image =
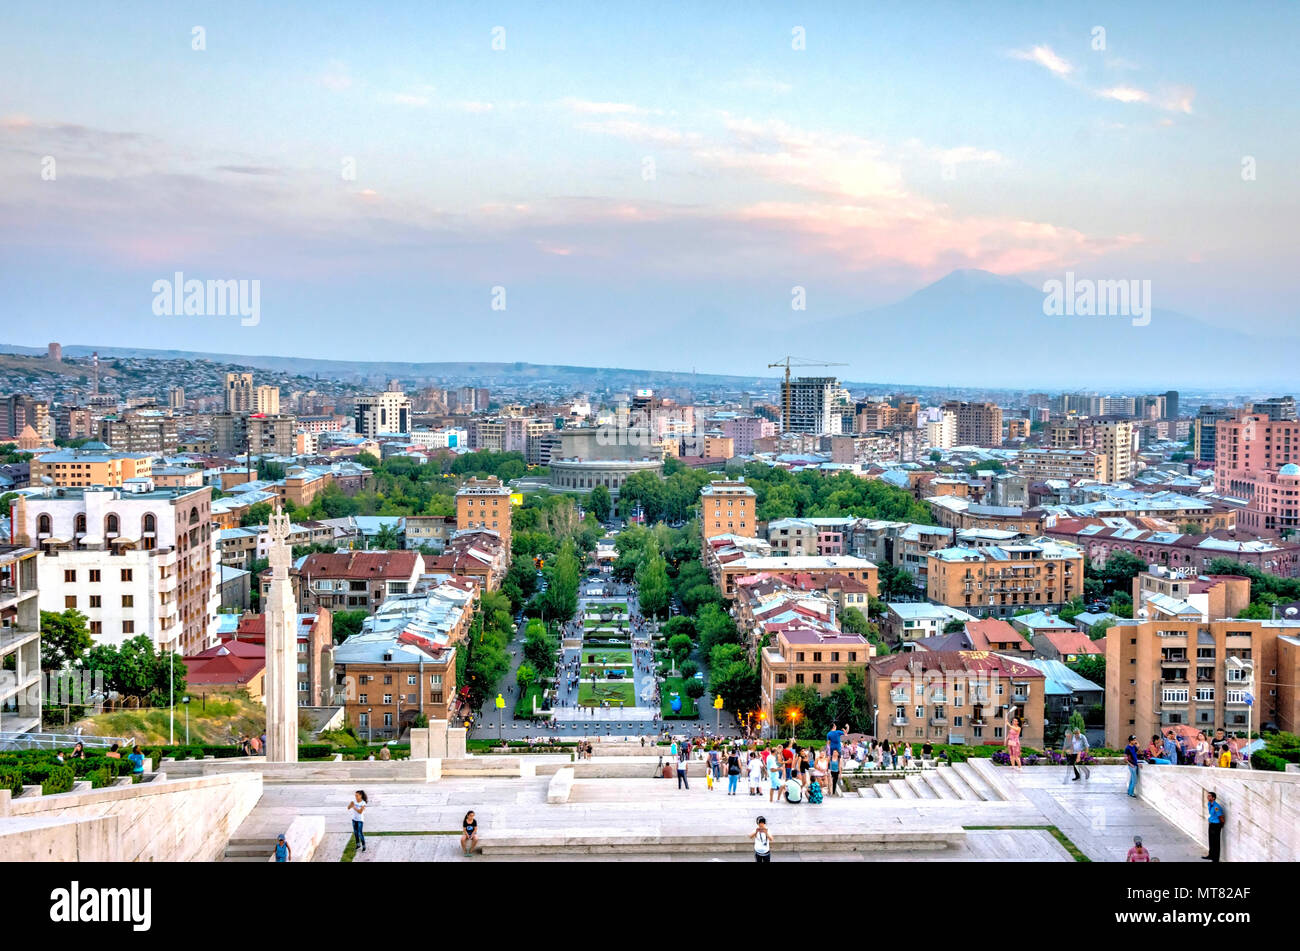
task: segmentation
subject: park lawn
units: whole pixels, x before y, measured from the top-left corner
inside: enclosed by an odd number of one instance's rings
[[[622,706],[629,707],[635,706],[636,702],[634,684],[630,683],[581,683],[579,691],[579,705],[586,706],[601,706],[604,701],[609,701],[611,705],[617,707],[622,700]]]
[[[628,610],[627,603],[591,601],[587,603],[586,614],[615,613],[619,613],[626,614]]]
[[[516,704],[514,715],[517,718],[530,719],[534,717],[532,698],[537,700],[536,707],[539,712],[547,709],[547,704],[544,699],[545,685],[531,684],[520,697]]]
[[[668,678],[661,686],[661,714],[666,718],[688,719],[698,717],[698,712],[695,701],[685,694],[685,685],[694,678]],[[681,713],[673,713],[671,706],[672,692],[679,693],[682,703]]]
[[[629,638],[605,637],[601,638],[585,638],[581,649],[585,652],[597,651],[604,652],[615,650],[630,650],[631,642]]]
[[[605,679],[607,670],[624,670],[624,676],[620,679],[632,683],[634,675],[633,669],[630,665],[624,666],[615,664],[610,666],[594,665],[582,665],[581,670],[581,681],[589,681],[594,672],[598,680]]]
[[[632,666],[633,662],[631,649],[598,647],[586,647],[581,652],[581,659],[583,664],[606,664]]]
[[[628,631],[629,623],[624,619],[621,628],[618,621],[606,621],[598,619],[584,619],[584,628],[588,630],[602,629]]]

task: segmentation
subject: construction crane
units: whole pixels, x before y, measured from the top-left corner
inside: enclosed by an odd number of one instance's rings
[[[779,368],[784,367],[784,394],[782,424],[782,433],[787,432],[791,416],[791,367],[822,367],[847,366],[847,363],[825,362],[792,356],[788,356],[781,362],[769,363],[767,368]]]

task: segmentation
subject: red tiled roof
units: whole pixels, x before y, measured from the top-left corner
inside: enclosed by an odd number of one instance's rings
[[[879,675],[888,675],[909,670],[909,665],[916,664],[921,671],[929,670],[1001,673],[1006,676],[1027,679],[1041,679],[1045,676],[1041,671],[998,654],[985,651],[916,651],[891,655],[871,661],[869,665],[873,673]]]
[[[387,579],[399,580],[410,577],[415,571],[419,554],[415,551],[355,551],[334,553],[314,553],[308,556],[299,571],[304,575],[354,580]]]
[[[1027,651],[1031,649],[1029,644],[1021,634],[1007,621],[994,618],[966,622],[965,629],[970,638],[973,648],[979,651],[1001,649],[1008,643],[1015,645],[1019,649]]]

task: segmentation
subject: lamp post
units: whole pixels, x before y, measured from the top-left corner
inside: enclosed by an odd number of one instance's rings
[[[189,746],[190,739],[188,717],[188,707],[191,698],[187,695],[182,698],[185,709],[185,727],[186,745]]]
[[[800,711],[793,709],[789,711],[788,717],[791,725],[791,740],[794,741],[796,734],[796,726]]]
[[[499,724],[498,737],[499,741],[503,739],[502,732],[503,712],[505,705],[505,701],[502,694],[498,693],[495,702],[496,707],[498,711],[498,726]]]
[[[373,738],[373,723],[372,721],[373,707],[367,707],[367,744],[370,745]]]
[[[173,652],[169,650],[168,654],[169,670],[169,745],[175,745],[174,732],[174,707],[175,703],[174,692],[174,657]]]

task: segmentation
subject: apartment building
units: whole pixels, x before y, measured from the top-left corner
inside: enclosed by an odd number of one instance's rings
[[[212,417],[214,449],[220,453],[237,454],[250,453],[254,455],[292,455],[296,449],[297,420],[293,415],[237,414],[216,414]]]
[[[943,404],[940,411],[953,413],[956,421],[956,440],[958,445],[970,445],[984,447],[1001,447],[1003,440],[1003,413],[1001,407],[991,402],[950,401]]]
[[[1009,440],[1014,440],[1027,439],[1030,435],[1032,431],[1032,425],[1030,419],[1018,418],[1009,418],[1006,421],[1007,432],[1005,437]]]
[[[0,398],[0,442],[14,442],[20,437],[26,427],[30,426],[37,437],[43,444],[48,444],[54,435],[48,401],[18,394]]]
[[[725,480],[712,482],[700,489],[701,507],[700,520],[702,537],[706,545],[708,539],[724,534],[757,537],[756,511],[757,497],[753,488],[743,482],[743,478],[735,481]]]
[[[1124,620],[1108,630],[1106,640],[1106,745],[1120,747],[1131,733],[1143,740],[1168,728],[1185,726],[1211,733],[1217,729],[1244,733],[1270,723],[1283,730],[1297,730],[1297,692],[1300,676],[1294,642],[1300,634],[1300,621],[1251,621],[1232,619],[1206,621]]]
[[[192,655],[215,644],[220,592],[219,554],[211,521],[211,488],[157,488],[146,478],[117,489],[50,489],[46,494],[19,498],[13,506],[13,537],[18,544],[39,546],[44,555],[39,559],[40,609],[51,611],[75,609],[86,615],[95,643],[117,645],[139,634],[147,634],[158,648]]]
[[[225,379],[225,411],[229,414],[246,414],[254,410],[254,401],[253,377],[251,373],[227,373]]]
[[[334,611],[345,610],[364,610],[373,614],[388,597],[413,592],[426,564],[418,551],[352,551],[343,552],[310,554],[293,573],[299,578],[299,610],[308,614],[324,608]],[[268,596],[270,579],[269,569],[260,581],[263,597]]]
[[[1083,419],[1068,419],[1048,425],[1048,441],[1053,449],[1088,449],[1105,456],[1107,460],[1106,481],[1112,482],[1125,481],[1131,478],[1135,472],[1136,446],[1134,424],[1130,419],[1116,419],[1087,418]]]
[[[333,615],[328,609],[320,608],[311,613],[301,613],[296,616],[296,667],[299,706],[324,706],[334,703],[334,662]],[[260,645],[264,650],[266,641],[266,614],[250,614],[241,615],[234,633],[223,638],[223,643],[234,641]]]
[[[91,411],[87,408],[61,404],[55,416],[55,437],[62,439],[89,439],[95,436],[94,420]]]
[[[768,722],[779,728],[775,721],[774,705],[789,687],[796,684],[810,686],[823,696],[846,684],[848,671],[855,669],[863,669],[874,653],[867,640],[860,635],[837,630],[833,625],[821,624],[803,618],[766,625],[770,640],[759,652],[759,661],[761,708]]]
[[[937,420],[931,420],[926,423],[926,431],[929,444],[933,449],[950,449],[958,445],[957,414],[954,410],[945,408],[940,410]]]
[[[879,593],[878,570],[874,563],[852,556],[789,556],[744,554],[736,556],[725,556],[727,560],[714,561],[710,574],[716,573],[716,582],[725,598],[734,598],[737,580],[747,575],[763,573],[786,576],[796,576],[804,580],[806,586],[824,589],[838,578],[851,579],[865,584],[871,597]],[[706,550],[706,566],[708,566],[708,554]],[[715,541],[725,537],[718,536]]]
[[[1277,469],[1251,473],[1234,480],[1249,500],[1245,508],[1238,512],[1237,525],[1242,530],[1268,536],[1294,536],[1300,529],[1300,464],[1286,463]]]
[[[733,440],[736,455],[748,455],[754,452],[754,440],[775,435],[777,425],[771,420],[756,416],[739,416],[722,420],[719,425],[721,432]]]
[[[360,396],[355,401],[355,431],[365,437],[370,438],[386,433],[409,433],[411,428],[411,400],[401,391],[387,391],[379,394]]]
[[[86,443],[81,448],[59,450],[34,456],[31,463],[31,482],[39,485],[47,476],[53,486],[62,488],[119,487],[129,480],[150,478],[152,470],[152,456],[144,453],[114,451],[102,443]]]
[[[926,595],[930,600],[982,616],[1006,617],[1025,607],[1041,608],[1058,607],[1082,594],[1084,557],[1082,552],[1070,546],[1044,540],[1030,543],[971,548],[955,547],[929,552]]]
[[[405,521],[405,544],[407,548],[418,549],[427,547],[441,552],[447,545],[456,529],[456,518],[452,516],[406,516]]]
[[[1089,449],[1027,449],[1020,452],[1016,460],[1020,474],[1032,479],[1041,480],[1057,479],[1073,481],[1083,479],[1105,482],[1111,482],[1109,460],[1105,454]]]
[[[1153,570],[1141,572],[1134,578],[1132,596],[1135,616],[1148,617],[1154,620],[1171,619],[1209,621],[1235,617],[1249,606],[1251,598],[1251,584],[1249,578],[1232,575],[1207,575],[1188,569],[1173,569],[1157,566]]]
[[[1276,472],[1286,465],[1300,462],[1300,422],[1293,418],[1274,420],[1263,414],[1251,413],[1236,419],[1219,421],[1216,426],[1215,487],[1217,492],[1248,499],[1253,498],[1257,479],[1267,472]]]
[[[1217,463],[1217,426],[1219,422],[1234,420],[1244,411],[1238,407],[1214,408],[1202,405],[1195,419],[1192,430],[1193,457],[1204,462]]]
[[[456,493],[456,525],[458,530],[481,529],[495,532],[500,538],[508,560],[512,541],[511,522],[511,492],[496,476],[483,479],[471,478],[464,483]]]
[[[24,545],[0,544],[0,734],[40,732],[42,700],[40,611],[38,585],[38,550]]]
[[[126,412],[119,416],[108,416],[99,421],[99,440],[117,451],[141,453],[171,454],[176,452],[178,441],[177,419],[165,411],[141,409]]]
[[[875,659],[868,666],[867,684],[868,702],[876,717],[876,736],[916,744],[926,742],[977,745],[1003,745],[1006,740],[1007,721],[1012,712],[1023,721],[1021,737],[1022,746],[1042,749],[1044,732],[1045,678],[1041,671],[1019,660],[984,651],[911,651]]]
[[[280,415],[280,391],[277,386],[267,385],[258,385],[254,391],[252,412],[273,417]]]

